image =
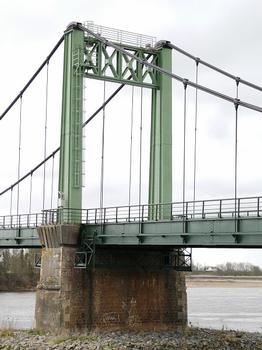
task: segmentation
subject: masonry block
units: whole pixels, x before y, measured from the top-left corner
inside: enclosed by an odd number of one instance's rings
[[[134,248],[96,247],[96,251],[94,264],[88,270],[76,269],[74,265],[76,246],[61,245],[60,247],[50,248],[43,248],[40,279],[37,291],[35,316],[36,316],[36,328],[59,332],[63,332],[88,329],[107,330],[157,330],[180,329],[187,325],[187,309],[185,279],[184,272],[177,272],[171,267],[164,264],[164,257],[172,252],[169,248]]]

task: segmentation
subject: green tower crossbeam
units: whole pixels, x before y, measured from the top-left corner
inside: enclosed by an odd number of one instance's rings
[[[87,36],[85,39],[86,42],[84,60],[84,73],[85,77],[99,80],[123,83],[131,85],[141,86],[154,89],[158,88],[157,79],[157,72],[153,69],[139,63],[135,58],[131,58],[126,54],[107,46],[96,39]],[[137,59],[141,59],[153,64],[157,64],[158,52],[151,47],[147,48],[117,44],[127,52],[135,56]]]
[[[67,28],[65,33],[64,52],[63,92],[62,97],[62,115],[61,128],[60,151],[59,180],[59,207],[68,208],[81,209],[82,201],[82,134],[83,112],[83,62],[84,40],[84,32],[74,24]],[[67,218],[67,221],[74,221],[74,218]]]

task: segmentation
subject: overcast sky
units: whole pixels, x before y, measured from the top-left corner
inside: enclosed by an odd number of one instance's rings
[[[1,0],[0,27],[1,56],[0,61],[0,111],[4,109],[44,59],[61,36],[69,22],[90,20],[102,25],[154,36],[159,40],[165,39],[201,58],[255,84],[262,85],[262,47],[261,42],[262,24],[261,20],[262,4],[260,0],[224,0],[210,1],[194,0],[150,0],[126,2],[119,0],[96,1],[82,0],[47,0],[43,2],[31,0]],[[234,109],[232,105],[201,93],[199,99],[197,199],[233,197],[234,193]],[[130,106],[131,89],[127,88],[106,111],[106,143],[107,155],[105,167],[105,205],[127,205],[128,163],[128,143],[123,142],[129,138]],[[238,192],[240,196],[255,196],[262,194],[262,169],[260,158],[262,143],[262,115],[256,112],[239,109],[239,185]],[[23,174],[43,158],[43,140],[45,71],[23,99],[22,161],[21,168]],[[0,129],[1,189],[16,179],[17,139],[18,135],[19,105],[1,122]],[[86,171],[85,206],[97,206],[99,202],[99,182],[101,126],[101,119],[96,121],[86,129]],[[50,63],[48,126],[48,152],[58,146],[61,98],[62,49]],[[173,116],[174,166],[173,201],[182,199],[182,144],[183,90],[180,84],[173,82]],[[228,261],[249,261],[262,266],[262,256],[261,251],[239,250],[209,250],[194,250],[195,261],[212,264]],[[192,178],[194,103],[194,91],[190,90],[188,94],[187,187],[187,199],[192,200]],[[234,82],[200,66],[199,82],[234,97],[236,92]],[[147,200],[147,179],[150,108],[150,91],[144,91],[144,125],[143,202]],[[86,82],[86,118],[103,100],[102,84],[93,81]],[[173,72],[186,78],[194,80],[195,64],[188,59],[173,53]],[[262,106],[261,94],[240,86],[240,98]],[[137,178],[138,160],[134,155],[132,198],[133,203],[137,203]],[[138,131],[140,91],[135,89],[135,130]],[[0,204],[1,213],[4,213],[9,199],[5,198]],[[107,97],[116,86],[109,83],[106,92]],[[41,187],[40,173],[35,182],[35,187]],[[138,134],[135,135],[134,154],[137,149]],[[36,194],[35,203],[41,202],[40,194]],[[22,209],[27,210],[27,203]]]

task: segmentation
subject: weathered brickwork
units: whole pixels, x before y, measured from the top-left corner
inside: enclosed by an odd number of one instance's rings
[[[62,245],[58,248],[44,248],[42,254],[42,263],[40,279],[37,292],[36,307],[36,328],[60,331],[90,328],[94,329],[121,330],[151,330],[178,329],[185,326],[187,322],[186,291],[184,274],[164,265],[164,256],[169,254],[169,249],[141,249],[127,248],[123,249],[109,248],[96,248],[95,263],[93,268],[89,270],[75,269],[74,263],[76,247]]]
[[[91,300],[93,301],[92,326],[94,327],[112,329],[131,329],[135,330],[164,329],[177,328],[185,326],[186,322],[186,292],[185,288],[184,275],[164,266],[163,265],[163,257],[169,251],[158,250],[154,251],[150,250],[127,249],[123,250],[101,249],[96,252],[96,270],[88,274],[92,276],[89,285],[93,284],[88,293],[92,293]]]
[[[87,285],[87,280],[86,271],[74,268],[75,251],[76,247],[61,247],[59,248],[47,248],[42,250],[42,263],[40,277],[36,295],[36,307],[35,311],[36,327],[42,329],[77,329],[86,327],[87,323],[87,315],[86,311],[87,307],[86,293]]]

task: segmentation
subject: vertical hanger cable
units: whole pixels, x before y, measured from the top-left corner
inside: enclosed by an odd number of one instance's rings
[[[142,145],[143,127],[143,87],[141,87],[141,91],[140,110],[140,133],[139,152],[139,223],[141,220],[141,202],[142,180]],[[141,222],[140,224],[139,233],[141,233]]]
[[[187,80],[186,78],[183,82],[184,86],[184,116],[183,135],[183,187],[183,196],[182,194],[183,200],[182,198],[183,204],[183,232],[185,229],[185,197],[186,177],[186,129],[187,109]]]
[[[18,180],[20,179],[21,165],[21,149],[22,131],[22,105],[23,99],[22,101],[23,96],[21,94],[20,98],[20,102],[19,119],[19,127],[18,146],[18,163],[17,176]],[[20,183],[18,183],[17,188],[17,215],[19,215],[20,194]]]
[[[235,141],[234,168],[234,189],[235,209],[235,232],[239,231],[238,230],[237,213],[237,209],[238,181],[238,119],[239,95],[239,84],[240,78],[236,78],[236,98],[234,103],[235,109]]]
[[[102,222],[102,211],[104,203],[104,153],[105,135],[105,105],[104,107],[105,99],[106,83],[104,80],[103,97],[103,111],[102,126],[102,130],[101,149],[101,163],[100,182],[100,208],[101,224]]]
[[[129,208],[131,204],[131,195],[132,177],[132,157],[133,139],[133,126],[134,108],[134,86],[132,86],[132,90],[131,107],[131,116],[130,135],[130,143],[129,168],[129,189],[128,198]]]
[[[45,97],[45,117],[44,136],[44,159],[46,158],[47,148],[47,128],[48,110],[48,92],[49,74],[49,61],[47,61],[46,68],[47,66],[46,74],[46,78]],[[44,163],[43,172],[43,199],[42,208],[44,211],[45,207],[45,196],[46,178],[46,162]]]
[[[198,111],[198,88],[196,88],[195,91],[195,119],[194,138],[194,163],[193,168],[194,166],[193,183],[193,215],[195,214],[195,210],[196,190],[196,179],[197,159],[197,131]],[[199,64],[199,60],[196,60],[196,64],[195,81],[196,85],[198,85],[198,78]]]
[[[50,209],[54,208],[53,207],[53,195],[54,179],[54,161],[55,155],[53,155],[52,160],[52,166],[51,181],[51,194],[50,205]]]
[[[12,216],[12,212],[13,200],[13,188],[12,186],[10,193],[11,193],[10,196],[10,216]]]
[[[33,174],[31,171],[30,180],[30,187],[29,202],[29,214],[31,214],[32,200],[32,188],[33,184],[32,183],[33,178]]]

